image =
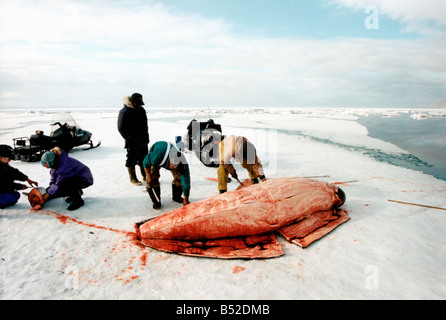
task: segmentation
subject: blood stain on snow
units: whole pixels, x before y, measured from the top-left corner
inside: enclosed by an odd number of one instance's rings
[[[159,256],[155,258],[155,262],[158,262],[163,261],[171,258],[169,257],[171,256],[165,255],[159,255]]]
[[[141,250],[140,256],[139,258],[139,262],[142,267],[145,267],[147,263],[147,254],[146,247],[141,244],[139,240],[136,232],[131,232],[108,227],[98,225],[78,220],[74,218],[51,211],[47,210],[39,210],[39,211],[30,209],[30,212],[43,214],[56,217],[62,224],[73,223],[90,228],[92,228],[109,231],[120,234],[126,236],[128,240],[126,242],[132,243],[132,246],[138,246]],[[136,255],[130,259],[129,264],[130,265],[126,270],[122,270],[122,273],[132,270],[133,268],[131,265],[136,258]],[[129,282],[138,278],[139,277],[135,275],[125,280],[125,283],[129,283]],[[124,278],[117,275],[116,274],[115,279],[123,282]],[[111,254],[116,252],[116,248],[112,248],[109,252]],[[121,245],[123,249],[127,249],[127,245],[125,243]],[[104,262],[108,262],[107,258]]]
[[[38,211],[34,210],[30,210],[31,212],[44,214],[49,216],[53,216],[57,218],[62,224],[67,224],[65,223],[70,222],[89,227],[104,230],[106,230],[118,233],[124,234],[128,234],[131,232],[111,228],[97,225],[78,220],[49,210],[40,210]]]
[[[247,268],[245,267],[235,266],[232,271],[233,274],[239,273],[245,270]]]

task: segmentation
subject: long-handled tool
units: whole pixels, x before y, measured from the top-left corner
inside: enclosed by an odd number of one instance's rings
[[[249,179],[247,179],[243,182],[242,183],[239,179],[235,179],[238,181],[239,185],[236,189],[237,190],[253,185],[252,181]]]
[[[429,208],[433,209],[444,210],[446,211],[446,208],[444,208],[433,206],[419,204],[406,202],[394,200],[389,200],[387,201],[396,203],[409,205],[422,207]]]

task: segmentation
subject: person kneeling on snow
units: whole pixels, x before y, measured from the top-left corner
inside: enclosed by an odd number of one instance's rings
[[[88,188],[89,186],[93,185],[93,177],[89,168],[78,160],[69,157],[67,153],[58,147],[55,147],[43,155],[41,159],[41,164],[45,167],[50,169],[51,178],[49,186],[46,190],[47,193],[43,195],[43,202],[59,197],[68,197],[64,200],[70,204],[67,209],[70,210],[76,210],[85,204],[81,196],[83,193],[82,189]]]
[[[0,145],[0,209],[4,209],[17,203],[20,197],[20,193],[16,190],[23,190],[28,188],[28,186],[21,184],[15,182],[15,180],[22,181],[27,181],[32,188],[33,185],[38,186],[38,183],[30,179],[24,174],[17,169],[10,166],[9,163],[14,157],[14,153],[12,148],[7,145]]]
[[[160,177],[160,167],[170,171],[173,175],[172,190],[172,200],[176,202],[181,203],[185,206],[190,203],[188,199],[189,197],[191,187],[189,166],[183,154],[171,143],[163,141],[158,141],[150,149],[143,162],[144,169],[146,174],[147,191],[153,203],[153,208],[158,210],[161,206],[161,191],[159,179]],[[184,198],[181,197],[183,192]]]
[[[253,184],[259,183],[258,178],[265,182],[266,180],[263,170],[263,167],[260,160],[257,156],[255,147],[248,139],[242,136],[231,136],[225,137],[220,143],[219,155],[220,159],[220,164],[217,171],[218,177],[218,189],[221,194],[227,191],[228,174],[232,174],[230,175],[238,181],[238,176],[234,167],[231,163],[231,159],[234,158],[237,162],[241,163],[242,167],[246,169]]]

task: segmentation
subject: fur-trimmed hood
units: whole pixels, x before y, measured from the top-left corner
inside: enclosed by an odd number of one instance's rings
[[[130,96],[126,96],[123,101],[125,106],[119,111],[117,124],[118,126],[118,130],[123,138],[125,139],[125,148],[132,148],[140,146],[147,146],[149,142],[148,123],[146,111],[142,106],[136,107],[131,103]]]
[[[127,96],[125,97],[124,97],[123,101],[124,105],[130,108],[135,109],[135,108],[132,103],[130,99],[131,99],[131,96]]]

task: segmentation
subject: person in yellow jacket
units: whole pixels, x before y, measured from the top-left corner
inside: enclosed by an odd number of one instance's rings
[[[266,180],[262,165],[260,160],[257,156],[255,147],[248,139],[242,136],[235,136],[231,135],[231,136],[224,137],[220,143],[219,153],[220,161],[219,167],[217,171],[218,175],[218,189],[221,194],[227,191],[228,174],[229,174],[238,181],[238,176],[234,167],[231,163],[231,159],[233,158],[242,165],[242,167],[246,169],[252,182],[258,184],[259,180],[266,181]]]

